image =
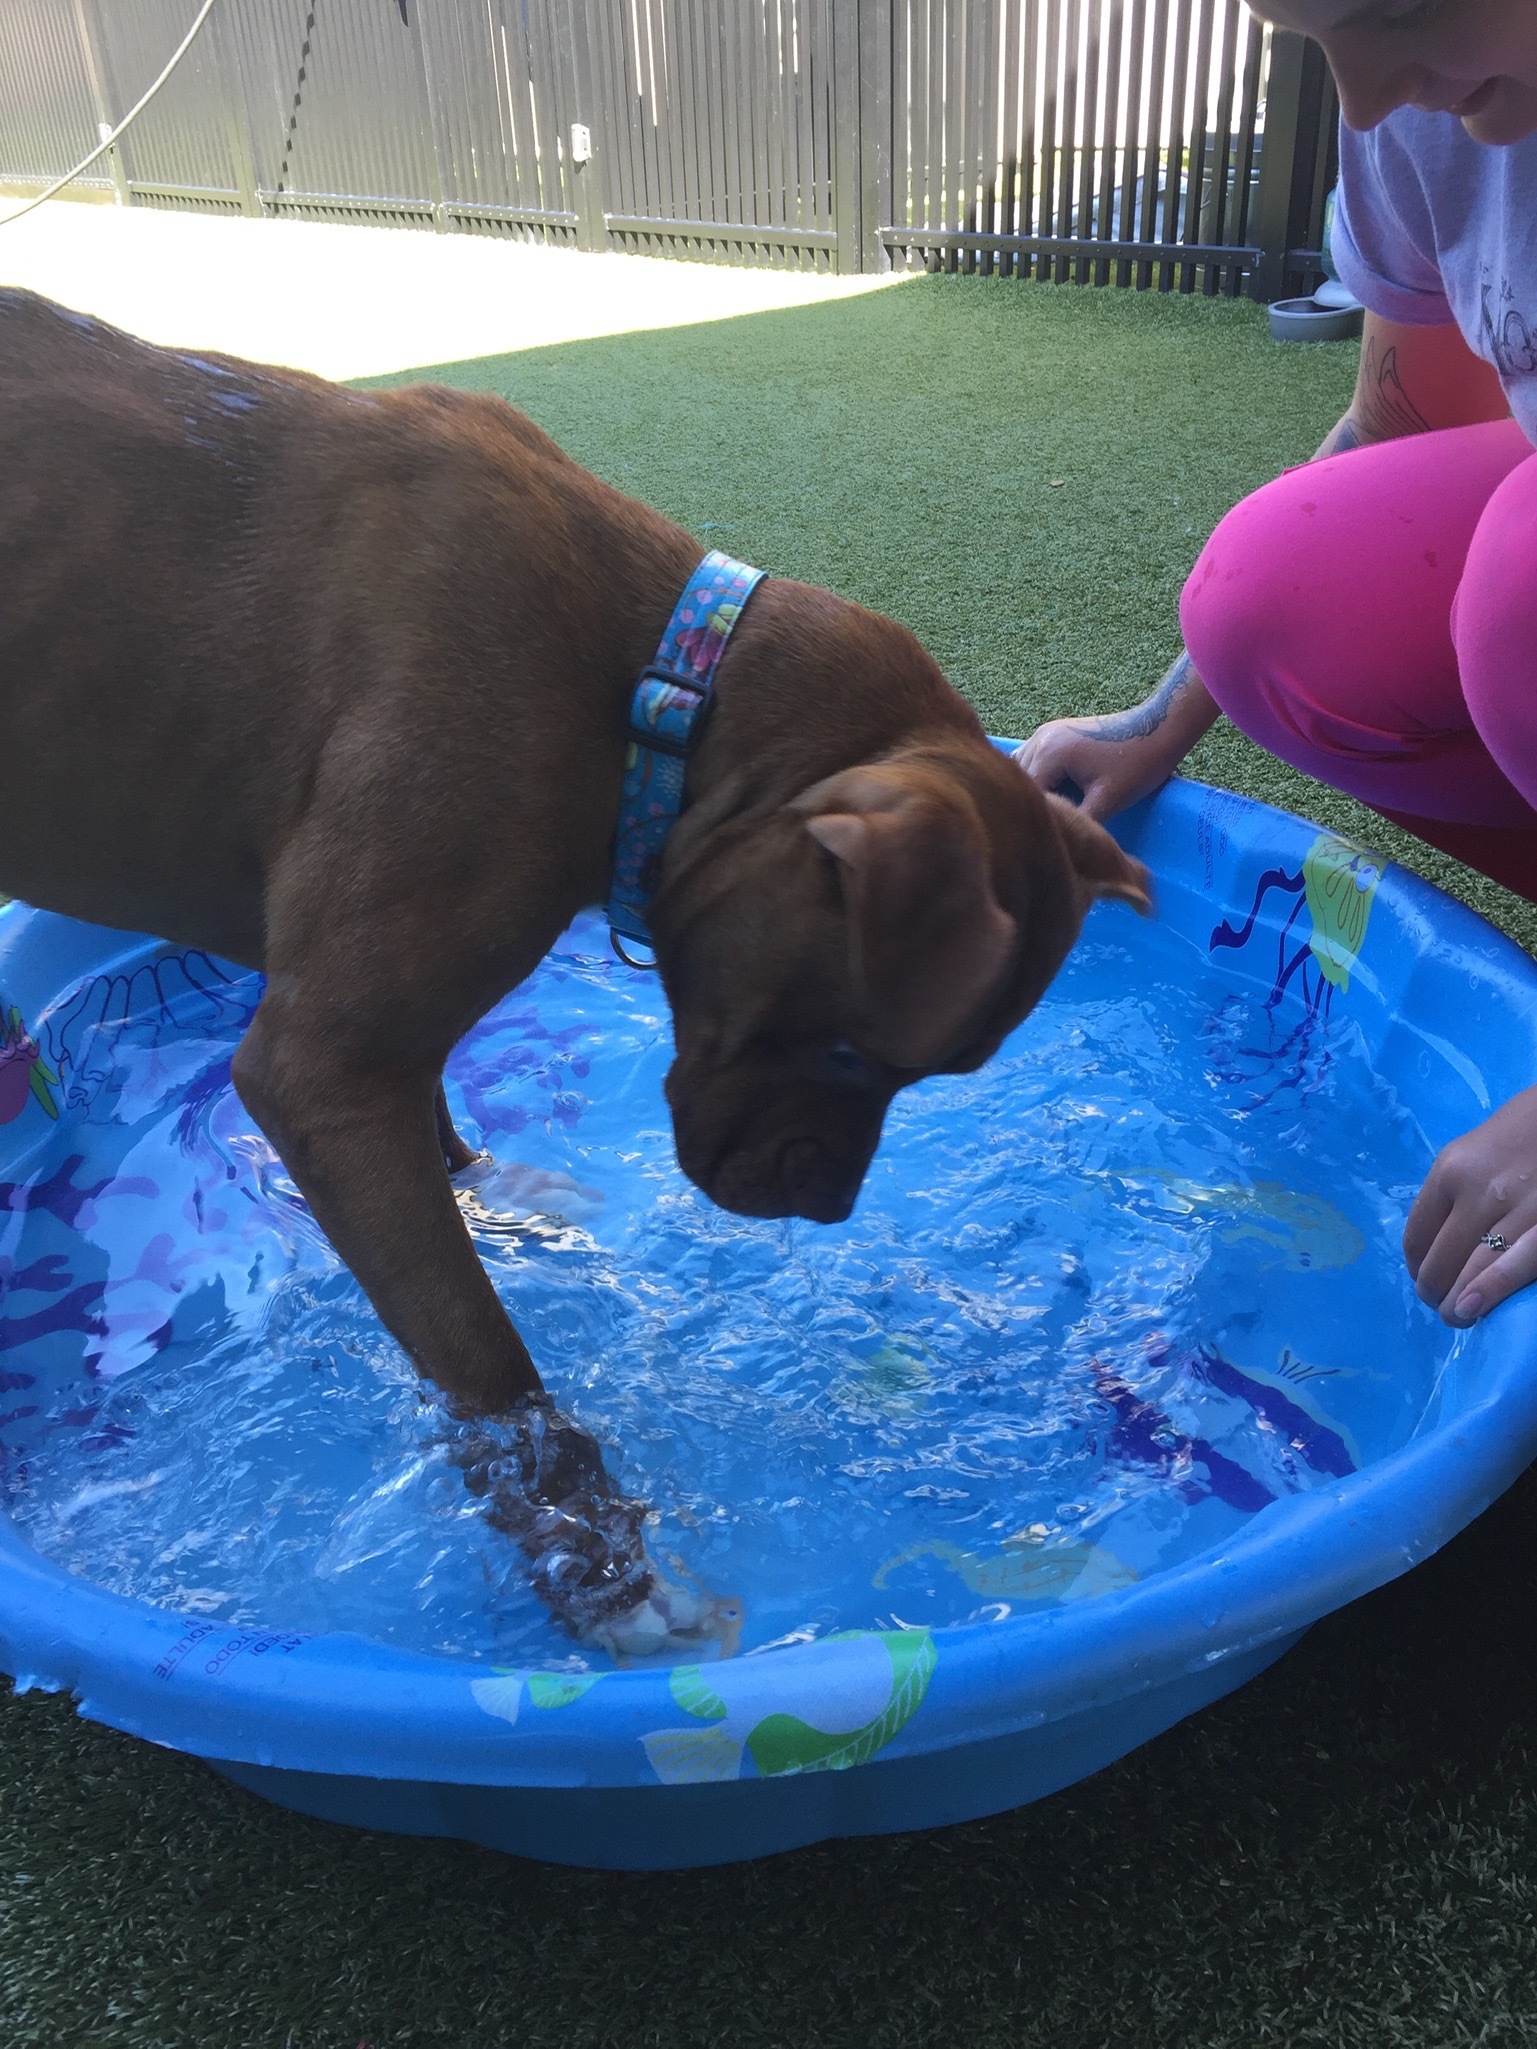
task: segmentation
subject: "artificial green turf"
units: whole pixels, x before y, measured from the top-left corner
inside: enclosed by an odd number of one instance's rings
[[[1246,302],[925,276],[869,298],[703,326],[553,348],[374,380],[382,386],[427,376],[509,397],[591,469],[729,551],[777,572],[821,583],[903,620],[923,639],[994,732],[1021,735],[1046,717],[1119,708],[1142,697],[1178,649],[1177,592],[1209,530],[1237,499],[1312,452],[1350,400],[1357,346],[1272,343],[1263,311]],[[1372,845],[1469,902],[1537,952],[1537,910],[1352,801],[1273,760],[1222,720],[1191,758],[1188,772],[1295,810]]]
[[[365,1836],[287,1815],[224,1787],[197,1764],[73,1720],[63,1703],[25,1700],[4,1711],[7,1757],[0,1808],[0,2031],[16,2049],[387,2049],[707,2049],[1363,2049],[1513,2048],[1537,2039],[1537,1766],[1531,1632],[1537,1583],[1531,1480],[1427,1568],[1322,1625],[1270,1675],[1084,1784],[1012,1815],[925,1835],[827,1844],[754,1865],[675,1875],[603,1875],[530,1864],[449,1842]]]
[[[64,1702],[25,1697],[0,1709],[0,2044],[38,2049],[357,2049],[357,2044],[540,2049],[917,2049],[1250,2049],[1416,2049],[1537,2042],[1537,1630],[1537,1473],[1431,1564],[1323,1625],[1270,1675],[1087,1783],[1016,1814],[925,1836],[835,1844],[728,1871],[626,1878],[535,1866],[450,1843],[366,1837],[282,1814],[225,1786],[196,1764],[74,1720]],[[736,553],[845,591],[911,622],[999,731],[1139,695],[1175,648],[1174,599],[1203,534],[1233,499],[1313,448],[1349,393],[1354,351],[1273,346],[1252,307],[976,280],[927,279],[834,307],[554,349],[434,373],[509,393],[587,463]],[[1527,909],[1217,730],[1194,764],[1200,772],[1351,830],[1435,874],[1528,937]]]

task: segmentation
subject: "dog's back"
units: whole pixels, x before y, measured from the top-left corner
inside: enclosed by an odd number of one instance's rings
[[[309,478],[286,530],[277,482],[286,468],[282,445],[324,444],[330,395],[304,381],[153,347],[23,292],[0,291],[0,888],[107,922],[135,923],[169,874],[180,898],[196,876],[227,950],[248,951],[226,907],[259,903],[261,846],[274,801],[282,802],[283,764],[255,740],[282,699],[299,708],[296,634],[273,631],[268,591],[285,583],[292,592],[291,623],[303,618]]]
[[[508,651],[549,640],[534,610],[563,579],[538,563],[572,527],[590,561],[593,529],[622,528],[681,577],[691,552],[687,538],[586,475],[524,418],[498,400],[422,387],[376,395],[351,392],[306,375],[150,345],[27,293],[0,289],[0,890],[101,922],[155,929],[258,961],[265,868],[306,800],[328,739],[350,714],[411,744],[414,722],[441,735],[452,730],[451,690],[491,667],[506,672]],[[464,775],[486,766],[474,734],[464,735]]]

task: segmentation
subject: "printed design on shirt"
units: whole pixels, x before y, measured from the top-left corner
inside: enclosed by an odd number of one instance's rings
[[[1502,277],[1497,293],[1494,287],[1493,274],[1483,265],[1480,282],[1481,329],[1490,360],[1504,381],[1537,373],[1537,328],[1514,303],[1514,294],[1508,278]]]

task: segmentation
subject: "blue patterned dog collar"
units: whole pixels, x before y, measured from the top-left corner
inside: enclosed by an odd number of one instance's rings
[[[698,566],[673,612],[652,663],[641,674],[630,703],[630,733],[615,841],[607,916],[616,949],[623,959],[622,938],[651,944],[646,914],[663,845],[682,808],[687,759],[703,728],[704,715],[712,700],[715,674],[734,627],[765,573],[712,550]]]

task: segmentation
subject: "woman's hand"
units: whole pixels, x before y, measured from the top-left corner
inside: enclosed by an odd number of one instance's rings
[[[1100,821],[1115,816],[1164,783],[1219,714],[1186,655],[1181,655],[1149,700],[1134,709],[1110,716],[1057,719],[1040,727],[1016,750],[1014,758],[1043,789],[1079,798],[1086,814]]]
[[[1537,1087],[1521,1092],[1472,1131],[1448,1144],[1439,1154],[1410,1213],[1404,1233],[1404,1253],[1420,1299],[1439,1308],[1443,1322],[1457,1328],[1468,1327],[1504,1299],[1537,1279]]]
[[[1127,739],[1116,737],[1117,717],[1056,719],[1038,728],[1015,752],[1014,758],[1044,790],[1057,792],[1081,803],[1082,810],[1097,821],[1109,820],[1160,786],[1177,769],[1186,749],[1172,749],[1160,733],[1136,733]],[[1135,712],[1119,716],[1122,720],[1136,718]]]

